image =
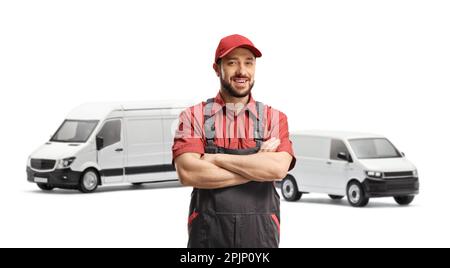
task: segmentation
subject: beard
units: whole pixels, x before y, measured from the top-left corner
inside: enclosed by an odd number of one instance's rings
[[[221,87],[231,96],[237,98],[242,98],[248,96],[251,92],[252,89],[254,85],[254,81],[251,83],[250,84],[248,90],[244,91],[245,92],[240,92],[234,88],[233,87],[230,83],[220,78]]]

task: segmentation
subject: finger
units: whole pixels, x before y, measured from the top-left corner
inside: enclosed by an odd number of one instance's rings
[[[274,145],[273,144],[277,142],[277,139],[274,137],[264,142],[262,147],[266,149],[269,148],[270,148]]]
[[[272,152],[276,151],[280,144],[280,140],[276,139],[278,140],[273,141],[275,142],[270,143],[266,149],[267,150],[271,151]]]
[[[260,152],[275,152],[278,147],[280,143],[279,140],[273,140],[275,141],[268,142],[261,147]]]
[[[269,143],[268,142],[264,142],[261,146],[259,151],[262,152],[266,152],[264,151],[268,150],[269,146],[268,148]]]
[[[261,149],[265,149],[268,148],[269,145],[272,139],[269,140],[264,142],[263,142],[261,146]]]
[[[269,143],[268,141],[267,148],[273,149],[272,148],[276,147],[280,144],[280,140],[278,139],[275,139],[271,140]]]

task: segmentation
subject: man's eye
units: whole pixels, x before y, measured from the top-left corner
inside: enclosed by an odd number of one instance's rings
[[[232,65],[236,64],[236,62],[228,62],[228,65]]]
[[[253,62],[246,62],[247,65],[253,65]]]

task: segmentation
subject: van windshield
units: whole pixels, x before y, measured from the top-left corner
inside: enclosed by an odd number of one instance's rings
[[[53,136],[50,141],[57,142],[78,142],[83,143],[87,141],[90,136],[97,125],[99,120],[65,120]]]
[[[392,144],[390,141],[384,138],[367,138],[365,139],[354,139],[348,140],[358,159],[364,159],[387,158],[392,158],[403,157],[398,151]]]

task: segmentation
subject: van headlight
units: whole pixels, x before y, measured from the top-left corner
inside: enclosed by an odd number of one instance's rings
[[[57,167],[58,169],[62,169],[69,168],[71,164],[75,161],[76,158],[74,157],[69,157],[71,158],[66,158],[58,161],[58,165]]]
[[[416,168],[414,171],[413,169],[413,177],[418,178],[418,172]]]
[[[31,156],[29,156],[27,162],[27,166],[30,167],[31,167]]]
[[[366,173],[368,177],[377,178],[382,178],[382,172],[374,171],[366,171]]]

